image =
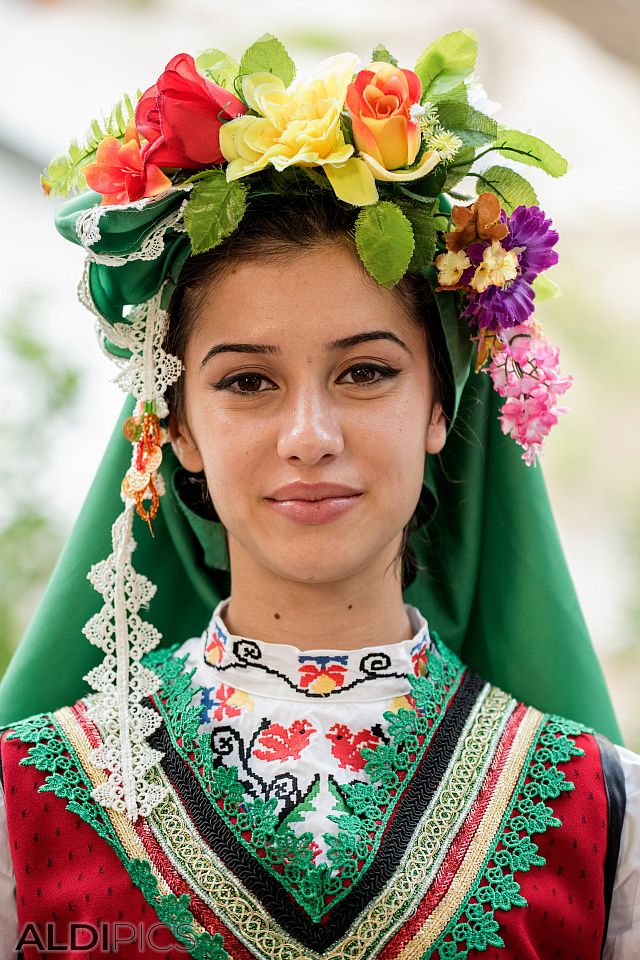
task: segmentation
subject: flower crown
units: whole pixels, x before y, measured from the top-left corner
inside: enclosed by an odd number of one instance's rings
[[[413,71],[399,67],[395,58],[381,44],[374,49],[370,65],[360,70],[357,56],[346,52],[323,61],[309,77],[295,81],[295,65],[282,44],[273,36],[265,35],[247,49],[239,64],[221,50],[207,49],[194,60],[188,53],[174,56],[155,84],[133,101],[126,96],[103,123],[93,121],[85,144],[72,143],[68,154],[54,159],[41,179],[46,192],[65,194],[88,186],[102,196],[101,206],[124,207],[160,197],[177,188],[189,191],[183,219],[194,255],[214,247],[239,226],[252,190],[283,192],[332,190],[337,201],[360,208],[355,225],[356,250],[368,271],[381,285],[394,286],[409,269],[431,275],[437,292],[455,295],[458,316],[467,320],[471,340],[477,341],[476,370],[488,372],[504,403],[500,417],[503,431],[521,445],[526,464],[536,464],[545,438],[563,410],[557,403],[572,381],[558,372],[558,349],[547,342],[534,318],[534,299],[554,296],[558,287],[540,274],[559,260],[554,249],[558,236],[539,208],[533,186],[511,167],[476,165],[493,152],[560,177],[568,163],[548,145],[534,136],[502,127],[479,107],[491,106],[473,75],[478,45],[473,31],[463,30],[440,37],[420,55]],[[468,206],[443,206],[442,196],[470,201],[454,189],[465,176],[476,179],[478,198]]]
[[[481,107],[482,94],[472,77],[478,48],[472,32],[464,30],[437,39],[420,55],[414,70],[403,69],[385,47],[375,47],[369,67],[358,70],[358,59],[348,52],[325,60],[310,77],[294,82],[295,66],[280,41],[267,34],[247,49],[239,64],[218,49],[175,56],[155,83],[134,101],[126,96],[102,122],[93,121],[86,140],[52,161],[42,178],[45,192],[63,194],[92,190],[63,204],[55,216],[59,231],[88,253],[79,296],[97,318],[102,342],[121,369],[115,381],[138,401],[133,414],[123,425],[132,447],[132,460],[120,487],[124,508],[112,527],[112,554],[92,567],[88,577],[105,602],[83,629],[89,641],[105,653],[104,661],[84,676],[95,692],[86,697],[89,716],[103,730],[103,745],[91,752],[91,762],[106,772],[91,794],[98,802],[134,820],[159,804],[165,789],[150,773],[163,755],[148,742],[161,717],[142,701],[159,688],[160,679],[142,658],[159,643],[160,633],[139,614],[155,593],[155,586],[132,567],[134,514],[152,523],[163,491],[162,448],[168,437],[159,420],[168,413],[164,393],[181,375],[182,363],[164,350],[170,296],[186,258],[215,247],[238,228],[251,197],[329,191],[337,203],[359,209],[355,221],[355,246],[365,267],[380,284],[393,287],[408,270],[423,273],[433,288],[448,345],[457,400],[476,348],[476,369],[487,371],[504,402],[500,416],[503,430],[521,444],[526,464],[536,464],[546,436],[562,411],[557,402],[571,382],[558,371],[558,349],[547,342],[533,317],[534,299],[552,295],[555,286],[540,274],[557,262],[557,234],[538,206],[533,188],[520,174],[502,165],[476,165],[492,152],[561,176],[568,165],[551,147],[531,135],[501,127]],[[465,176],[477,180],[476,200],[454,189]],[[453,207],[448,198],[473,202]]]

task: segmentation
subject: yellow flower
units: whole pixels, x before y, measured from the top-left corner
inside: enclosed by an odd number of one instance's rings
[[[516,278],[518,265],[517,254],[513,251],[506,251],[498,240],[493,240],[490,247],[485,249],[482,262],[477,268],[471,282],[471,286],[479,293],[483,292],[491,285],[502,286],[507,282]]]
[[[402,182],[408,182],[422,177],[430,173],[441,160],[440,154],[435,150],[426,150],[419,163],[407,169],[387,170],[371,155],[361,152],[362,159],[376,179],[385,181]]]
[[[243,708],[252,711],[254,707],[253,701],[248,693],[242,690],[234,689],[233,693],[228,698],[227,703],[232,706],[239,708]]]
[[[438,275],[439,283],[443,286],[453,286],[458,283],[465,269],[471,267],[471,262],[468,258],[464,250],[456,252],[449,252],[441,254],[436,258],[435,263],[438,270]]]
[[[341,117],[348,85],[358,64],[358,57],[346,52],[323,61],[311,77],[286,88],[281,79],[269,73],[256,73],[245,76],[242,81],[243,95],[250,109],[260,116],[245,115],[223,124],[220,133],[220,149],[228,163],[226,170],[227,181],[231,181],[264,169],[270,163],[280,172],[292,165],[313,167],[322,166],[337,196],[344,201],[360,206],[376,202],[378,196],[373,175],[361,159],[353,157],[354,146],[345,142],[341,124]]]

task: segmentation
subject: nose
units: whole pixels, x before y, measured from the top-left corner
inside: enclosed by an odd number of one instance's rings
[[[282,416],[277,445],[278,455],[284,459],[294,458],[307,465],[313,465],[327,455],[336,456],[344,450],[344,439],[335,404],[329,394],[318,385],[311,386],[307,383],[300,386],[291,396],[290,403],[285,405],[281,412]]]

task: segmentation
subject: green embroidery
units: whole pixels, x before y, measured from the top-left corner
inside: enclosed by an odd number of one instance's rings
[[[585,754],[570,737],[585,733],[593,733],[592,729],[555,715],[545,715],[538,735],[530,749],[516,788],[499,830],[477,878],[460,908],[436,942],[430,956],[439,956],[443,960],[465,960],[471,950],[485,950],[489,946],[504,947],[494,915],[496,909],[507,911],[516,906],[520,907],[528,905],[513,874],[529,871],[532,866],[542,866],[547,862],[538,852],[538,844],[531,838],[534,833],[543,833],[550,827],[559,827],[563,823],[543,801],[560,796],[562,792],[574,789],[574,785],[555,765]]]
[[[261,862],[294,893],[299,903],[313,905],[323,898],[344,896],[344,881],[354,879],[364,871],[357,861],[366,861],[375,845],[366,831],[381,833],[377,819],[392,802],[398,785],[414,770],[417,757],[425,748],[462,668],[459,660],[437,641],[438,661],[431,653],[427,677],[411,679],[415,701],[422,713],[406,710],[386,714],[393,743],[363,752],[367,774],[378,779],[373,785],[358,781],[340,789],[352,812],[334,815],[342,830],[332,839],[334,872],[313,865],[309,833],[297,838],[286,822],[278,829],[275,798],[247,802],[235,768],[214,767],[209,738],[198,734],[201,710],[191,702],[200,689],[191,686],[192,673],[184,673],[185,658],[174,657],[176,648],[144,658],[162,674],[164,707],[171,722],[168,726],[177,750],[190,760],[212,800],[212,807],[236,830],[250,832],[253,849],[265,855]],[[527,905],[514,874],[545,864],[532,835],[562,824],[546,801],[575,788],[557,765],[584,754],[571,737],[593,730],[555,715],[546,715],[528,754],[511,801],[478,876],[460,908],[429,954],[447,960],[465,960],[470,951],[504,946],[494,912]],[[197,960],[228,960],[221,935],[196,932],[188,894],[162,896],[148,860],[129,859],[104,809],[90,796],[91,784],[54,714],[40,714],[15,724],[7,736],[33,745],[22,762],[48,774],[40,790],[53,792],[110,844],[158,917]]]
[[[35,715],[11,725],[12,731],[6,734],[6,739],[18,739],[24,743],[34,743],[27,755],[20,761],[21,765],[32,765],[42,772],[49,772],[38,792],[52,792],[60,798],[67,800],[66,808],[81,817],[104,839],[117,854],[131,878],[140,889],[147,902],[154,908],[159,918],[171,931],[175,938],[188,948],[190,956],[199,960],[229,960],[222,936],[218,934],[198,933],[195,928],[195,920],[189,909],[190,899],[188,895],[160,894],[158,882],[147,861],[128,857],[104,808],[90,796],[92,786],[63,730],[52,713]]]
[[[384,715],[388,721],[391,743],[361,750],[370,783],[359,781],[339,788],[349,812],[330,815],[340,828],[337,835],[325,834],[330,863],[314,864],[313,833],[307,832],[298,835],[292,830],[290,817],[280,825],[276,814],[277,798],[253,799],[246,798],[235,767],[215,765],[208,733],[198,734],[201,710],[193,701],[203,688],[190,684],[195,670],[186,671],[187,656],[175,657],[176,646],[148,654],[143,661],[161,677],[162,687],[156,699],[175,749],[189,765],[212,804],[213,810],[220,816],[236,838],[291,895],[315,922],[320,922],[323,916],[348,894],[352,883],[361,877],[373,861],[403,783],[412,777],[456,688],[464,667],[453,653],[434,635],[432,647],[427,651],[427,672],[424,677],[409,677],[417,710],[387,711]]]

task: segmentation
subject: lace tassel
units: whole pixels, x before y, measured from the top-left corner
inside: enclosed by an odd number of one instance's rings
[[[155,672],[141,664],[141,658],[160,643],[161,633],[138,615],[141,607],[146,606],[157,590],[154,584],[133,569],[131,558],[136,546],[132,526],[136,512],[151,526],[163,488],[158,471],[162,458],[161,447],[167,437],[158,420],[168,413],[163,393],[181,375],[182,363],[162,349],[169,316],[162,306],[164,288],[146,302],[132,309],[125,322],[112,324],[99,314],[92,300],[86,270],[79,292],[81,300],[97,318],[100,335],[129,353],[129,358],[113,357],[120,370],[114,382],[138,401],[135,414],[125,423],[125,435],[133,443],[132,462],[121,486],[124,509],[112,526],[112,554],[89,570],[88,579],[105,600],[101,610],[89,620],[83,631],[88,640],[105,652],[104,661],[83,677],[96,692],[86,698],[89,716],[100,729],[104,744],[91,752],[91,762],[108,774],[106,781],[95,787],[91,794],[97,802],[135,821],[139,816],[147,816],[165,795],[166,789],[147,780],[147,774],[164,756],[148,744],[147,739],[161,723],[160,715],[140,701],[158,690],[161,681]],[[175,218],[164,226],[176,228]],[[156,248],[160,247],[162,236],[155,238]],[[92,235],[100,237],[96,222]],[[151,499],[147,509],[142,501]]]

